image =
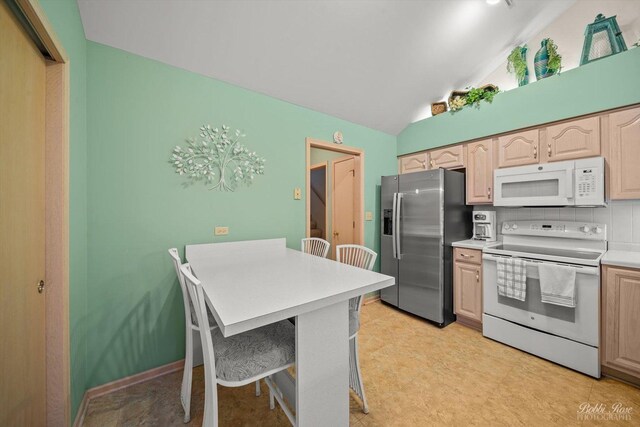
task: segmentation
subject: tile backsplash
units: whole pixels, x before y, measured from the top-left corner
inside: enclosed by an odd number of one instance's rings
[[[496,210],[498,234],[504,221],[523,220],[547,220],[601,223],[607,225],[607,235],[610,249],[640,251],[640,200],[631,200],[629,201],[611,201],[607,207],[599,208],[575,208],[571,207],[555,208],[515,208],[475,206],[473,210]]]

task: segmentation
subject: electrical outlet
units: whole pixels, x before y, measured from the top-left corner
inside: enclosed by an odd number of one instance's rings
[[[372,221],[373,219],[373,213],[371,211],[367,211],[366,213],[365,211],[365,220],[368,221]]]
[[[227,227],[216,226],[214,230],[214,235],[219,236],[224,235],[228,235],[229,231],[229,228]]]
[[[294,191],[294,199],[296,200],[300,200],[301,198],[301,189],[299,188],[295,188]]]

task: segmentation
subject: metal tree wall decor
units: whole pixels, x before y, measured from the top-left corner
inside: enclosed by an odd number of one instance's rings
[[[217,189],[221,191],[234,191],[239,184],[251,185],[256,175],[263,175],[266,159],[260,157],[254,152],[250,151],[238,141],[246,136],[238,129],[231,133],[228,126],[223,125],[221,129],[213,128],[208,124],[200,128],[200,140],[187,139],[187,147],[176,146],[172,152],[170,162],[179,175],[185,175],[192,182],[203,181],[212,190]]]

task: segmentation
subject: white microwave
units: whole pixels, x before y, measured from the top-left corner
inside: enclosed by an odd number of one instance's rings
[[[494,206],[606,206],[604,186],[604,157],[595,157],[583,159],[500,169],[494,170]]]

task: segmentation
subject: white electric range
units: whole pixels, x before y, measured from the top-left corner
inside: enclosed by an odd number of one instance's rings
[[[595,377],[600,377],[599,341],[600,297],[600,261],[607,249],[606,226],[602,224],[575,222],[545,221],[508,221],[502,224],[503,244],[483,249],[483,335],[490,338]],[[572,308],[542,302],[537,266],[543,263],[552,263],[572,267],[576,272],[576,306]],[[497,260],[502,257],[520,258],[526,261],[527,276],[526,283],[526,299],[522,301],[497,295]]]

